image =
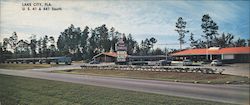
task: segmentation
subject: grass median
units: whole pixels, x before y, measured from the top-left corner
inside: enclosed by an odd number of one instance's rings
[[[200,100],[187,98],[175,97],[171,96],[140,92],[132,91],[117,89],[85,85],[71,83],[55,81],[38,79],[21,77],[4,75],[0,75],[0,99],[1,105],[18,105],[16,104],[25,105],[27,104],[32,105],[231,105],[231,104]]]
[[[12,70],[10,69],[16,70],[20,70],[31,69],[46,68],[58,66],[63,65],[61,64],[0,64],[0,69],[8,69]]]
[[[149,71],[137,71],[117,70],[106,70],[88,69],[74,69],[70,70],[54,71],[52,72],[61,73],[69,73],[73,74],[90,75],[110,76],[115,77],[129,78],[142,79],[150,79],[157,80],[170,81],[181,82],[194,83],[213,84],[249,84],[249,78],[247,77],[238,76],[223,74],[224,75],[218,74],[211,74],[195,73],[191,73],[173,72],[169,72]]]

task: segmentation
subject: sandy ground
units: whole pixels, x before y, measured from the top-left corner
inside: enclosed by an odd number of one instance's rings
[[[198,67],[207,67],[217,69],[224,69],[225,71],[224,70],[223,74],[227,74],[234,75],[243,76],[250,77],[250,63],[237,63],[233,64],[225,64],[222,66],[212,66],[209,64],[202,65],[200,66],[195,66]],[[177,67],[183,67],[181,62],[171,62],[175,64],[172,64]],[[188,66],[191,67],[193,66]]]
[[[222,73],[227,74],[237,75],[250,77],[250,64],[246,63],[242,64],[244,63],[240,64],[232,64],[228,65],[230,64],[223,66],[225,69],[226,70]]]

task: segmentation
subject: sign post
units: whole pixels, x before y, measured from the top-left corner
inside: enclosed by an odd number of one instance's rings
[[[127,48],[123,40],[123,38],[120,38],[117,43],[116,45],[117,57],[116,63],[119,64],[126,64],[127,60]]]

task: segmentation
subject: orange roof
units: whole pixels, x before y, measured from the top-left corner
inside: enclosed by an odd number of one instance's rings
[[[99,56],[103,54],[104,55],[113,57],[117,57],[117,53],[115,52],[102,52],[104,53],[100,53],[94,56],[94,58]]]
[[[102,54],[114,57],[117,57],[117,53],[115,52],[106,52],[102,53]]]
[[[179,55],[199,55],[214,54],[250,54],[250,47],[230,47],[232,48],[228,48],[214,49],[189,49],[175,53],[171,54],[172,55],[174,56]]]
[[[103,54],[104,55],[113,57],[117,57],[117,53],[115,52],[102,52],[104,53],[100,53],[94,56],[93,58],[95,58]]]

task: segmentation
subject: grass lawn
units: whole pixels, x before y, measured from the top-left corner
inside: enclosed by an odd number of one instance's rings
[[[8,69],[21,70],[30,69],[43,68],[47,68],[55,66],[59,66],[61,64],[56,65],[58,64],[0,64],[0,69]]]
[[[190,82],[194,83],[194,81],[198,81],[198,83],[202,83],[219,84],[224,84],[228,81],[230,81],[231,84],[249,84],[249,78],[247,77],[236,76],[230,75],[212,74],[194,73],[190,73],[172,72],[166,72],[148,71],[134,71],[116,70],[97,70],[93,69],[89,70],[84,69],[75,69],[73,70],[67,70],[59,71],[55,71],[53,72],[64,73],[80,74],[95,75],[110,76],[121,77],[130,78],[147,79],[162,80],[169,81],[173,81],[186,82],[190,83]]]
[[[33,105],[231,105],[231,104],[215,102],[187,98],[183,98],[170,96],[147,93],[132,91],[116,89],[101,87],[86,85],[76,84],[64,82],[55,81],[38,79],[21,77],[4,75],[0,75],[0,99],[1,105],[28,105],[26,104]]]

